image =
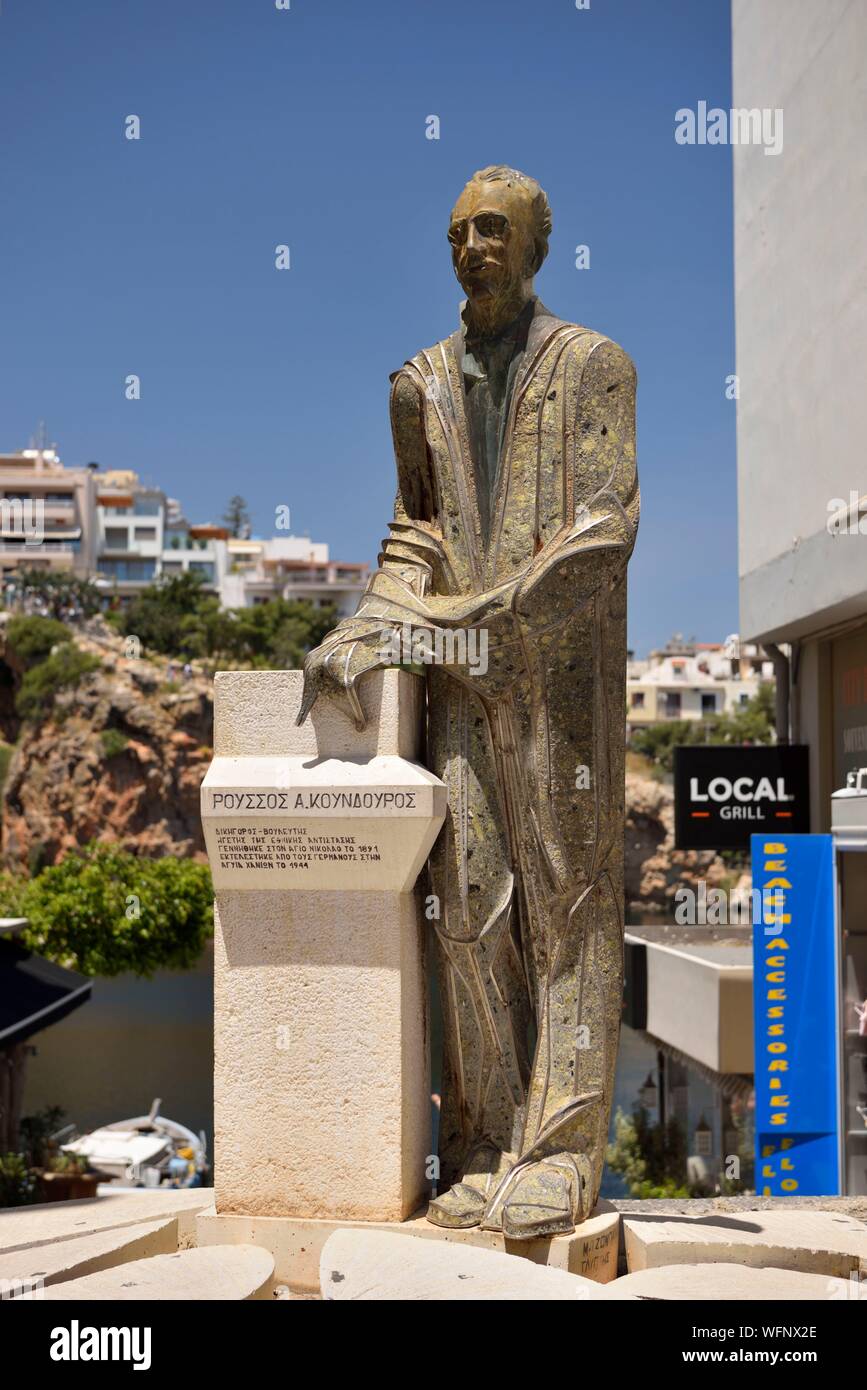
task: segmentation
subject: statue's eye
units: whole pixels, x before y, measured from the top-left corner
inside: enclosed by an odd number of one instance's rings
[[[502,237],[508,225],[506,218],[495,214],[484,214],[476,219],[476,227],[481,235],[487,237]]]
[[[448,233],[448,240],[454,247],[460,244],[465,238],[466,223],[459,223],[450,226]]]

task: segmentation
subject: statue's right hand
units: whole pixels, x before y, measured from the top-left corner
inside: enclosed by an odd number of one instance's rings
[[[359,731],[365,729],[366,721],[355,686],[353,674],[350,670],[350,660],[356,641],[338,642],[330,641],[311,651],[305,660],[303,693],[300,710],[296,722],[297,726],[303,724],[320,695],[330,698],[354,724]]]

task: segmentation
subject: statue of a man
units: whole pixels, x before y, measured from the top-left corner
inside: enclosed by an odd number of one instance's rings
[[[598,332],[557,319],[534,294],[533,279],[547,253],[552,213],[539,183],[512,168],[495,166],[473,175],[453,210],[448,234],[457,277],[467,296],[456,333],[410,360],[392,379],[391,414],[398,480],[395,516],[376,571],[354,617],[344,620],[307,659],[301,722],[320,693],[336,699],[361,727],[364,719],[355,685],[365,672],[385,664],[383,633],[426,633],[450,658],[427,667],[427,765],[448,787],[448,814],[429,863],[446,1046],[439,1144],[443,1191],[429,1206],[428,1220],[450,1228],[480,1225],[519,1240],[567,1232],[590,1215],[598,1197],[610,1114],[622,1000],[626,571],[640,513],[635,458],[635,370],[624,350]]]

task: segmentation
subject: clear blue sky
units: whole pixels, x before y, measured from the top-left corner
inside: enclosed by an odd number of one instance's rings
[[[677,629],[710,641],[736,629],[735,404],[725,398],[725,377],[734,371],[730,149],[676,145],[674,113],[681,106],[730,105],[729,0],[592,0],[589,12],[563,0],[297,0],[285,12],[266,0],[5,0],[0,16],[0,369],[0,450],[24,447],[41,418],[66,463],[133,468],[183,501],[191,520],[217,519],[233,492],[248,499],[257,533],[272,534],[276,506],[290,505],[294,532],[330,542],[334,558],[374,560],[393,502],[394,475],[387,409],[388,375],[408,357],[454,329],[459,298],[445,235],[449,211],[468,175],[486,163],[511,163],[540,179],[553,205],[555,234],[537,288],[551,310],[615,337],[638,363],[642,524],[630,575],[630,642],[641,653]],[[127,373],[141,375],[141,401],[123,396]],[[273,268],[277,243],[291,246],[291,270]],[[574,247],[589,244],[592,269],[576,271]],[[129,114],[141,117],[141,141],[123,138]],[[441,140],[425,139],[425,117],[440,116]]]

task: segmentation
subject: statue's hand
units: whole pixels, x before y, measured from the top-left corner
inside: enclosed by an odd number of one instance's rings
[[[301,706],[296,723],[301,726],[320,695],[327,697],[354,723],[357,730],[362,731],[366,726],[366,718],[358,695],[357,684],[361,677],[369,671],[380,668],[385,664],[382,658],[382,636],[378,630],[364,635],[332,633],[323,644],[309,652],[304,665],[304,684]]]
[[[302,702],[296,723],[302,725],[318,698],[324,696],[332,700],[354,723],[358,730],[364,730],[366,720],[348,668],[352,645],[330,642],[312,650],[305,660]]]

